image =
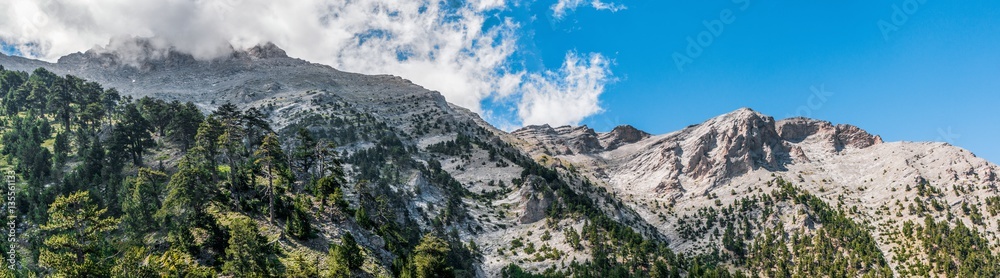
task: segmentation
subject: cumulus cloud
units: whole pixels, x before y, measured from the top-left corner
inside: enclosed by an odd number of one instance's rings
[[[512,19],[500,17],[500,12],[511,8],[505,0],[475,0],[460,2],[425,0],[313,0],[291,1],[253,0],[169,0],[147,1],[97,0],[8,0],[5,11],[0,11],[0,40],[16,48],[20,55],[52,61],[67,54],[107,45],[118,37],[150,37],[155,44],[191,54],[199,59],[209,59],[227,54],[234,48],[244,49],[266,42],[272,42],[285,50],[291,56],[353,72],[398,75],[443,94],[451,102],[483,114],[482,101],[488,98],[518,100],[519,112],[517,122],[532,123],[575,124],[588,115],[601,111],[597,100],[609,75],[608,64],[602,56],[594,53],[589,61],[580,60],[576,54],[568,54],[562,68],[555,72],[542,69],[538,72],[511,69],[521,61],[514,61],[520,24]],[[546,103],[555,100],[574,100],[575,108],[553,107]],[[550,108],[570,113],[543,111]],[[611,4],[606,9],[617,9]]]
[[[588,5],[598,10],[606,10],[614,12],[627,9],[627,7],[621,4],[617,4],[612,2],[603,2],[599,0],[592,0],[588,2],[585,0],[558,0],[557,4],[552,5],[553,15],[557,19],[562,19],[569,11],[574,11],[581,6]]]
[[[525,125],[541,124],[560,125],[569,125],[576,124],[588,116],[602,112],[599,103],[599,97],[604,90],[605,84],[614,80],[608,68],[610,63],[606,58],[599,54],[592,54],[587,57],[579,57],[576,53],[571,52],[566,55],[565,62],[559,70],[530,74],[523,86],[524,91],[518,106],[518,114]]]

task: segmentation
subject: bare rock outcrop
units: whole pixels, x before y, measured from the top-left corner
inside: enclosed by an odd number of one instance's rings
[[[688,128],[682,144],[685,157],[685,174],[694,179],[713,178],[717,180],[722,180],[761,168],[772,170],[780,170],[787,154],[776,131],[774,119],[749,109],[744,108],[712,119],[703,124]]]
[[[650,137],[651,135],[630,125],[623,125],[615,127],[612,131],[606,133],[600,134],[600,141],[606,150],[612,150],[626,144],[631,144]]]
[[[512,134],[526,141],[530,144],[529,148],[551,155],[561,155],[586,154],[605,150],[595,131],[587,126],[580,126],[576,127],[568,126],[563,126],[554,128],[547,125],[537,125],[535,126],[528,126],[515,131]]]
[[[799,143],[808,140],[815,140],[821,142],[827,149],[837,152],[847,148],[863,149],[883,142],[880,136],[873,135],[855,126],[843,124],[834,125],[829,122],[810,119],[806,118],[797,117],[779,121],[776,125],[777,131],[781,139],[793,143]]]

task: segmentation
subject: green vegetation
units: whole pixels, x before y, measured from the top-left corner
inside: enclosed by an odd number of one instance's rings
[[[117,219],[106,217],[106,209],[98,209],[91,201],[88,192],[78,192],[64,197],[60,196],[49,206],[49,221],[40,228],[48,235],[44,241],[44,246],[39,257],[40,266],[50,269],[53,276],[62,277],[95,277],[108,275],[107,270],[111,263],[109,257],[108,242],[104,236],[108,232],[113,231],[118,223]]]
[[[976,231],[967,226],[961,221],[957,221],[953,226],[945,221],[938,222],[929,216],[925,216],[923,225],[916,224],[911,221],[904,222],[903,235],[907,242],[913,242],[918,243],[915,247],[926,252],[926,258],[910,257],[897,269],[901,275],[959,277],[1000,277],[1000,267],[996,263],[999,258],[991,250],[989,242]],[[903,254],[908,257],[909,252]]]
[[[520,254],[522,259],[501,271],[504,277],[631,277],[858,276],[881,277],[892,275],[868,228],[818,198],[780,179],[770,182],[779,189],[769,194],[746,196],[727,206],[714,194],[715,205],[681,217],[675,227],[685,240],[709,235],[714,240],[695,254],[676,254],[651,226],[608,217],[630,209],[619,200],[556,159],[543,166],[479,127],[450,123],[429,112],[415,112],[415,134],[455,134],[455,139],[430,145],[421,153],[412,135],[336,100],[320,105],[333,113],[305,115],[281,130],[273,130],[266,120],[271,110],[265,107],[244,109],[225,103],[206,116],[192,103],[120,96],[116,91],[73,76],[60,77],[41,68],[30,74],[0,69],[0,154],[4,163],[18,174],[15,208],[4,202],[3,207],[19,214],[19,241],[0,250],[18,252],[20,267],[0,275],[70,277],[376,277],[471,277],[481,259],[480,246],[458,235],[484,230],[471,220],[478,208],[526,187],[547,201],[545,229],[536,230],[542,242],[519,238],[501,252]],[[911,212],[928,217],[923,226],[905,222],[903,240],[929,250],[927,258],[915,257],[898,272],[920,276],[981,277],[997,276],[996,258],[978,230],[1000,211],[1000,198],[988,196],[983,204],[971,199],[962,203],[962,212],[971,219],[972,228],[959,221],[934,222],[930,215],[948,210],[941,191],[920,180]],[[521,175],[508,182],[487,181],[492,190],[474,193],[448,172],[487,155],[490,165],[521,168]],[[781,208],[802,207],[802,216],[817,224],[815,229],[790,232],[768,221]],[[428,186],[442,199],[425,207],[412,205]],[[533,274],[521,267],[523,262],[549,262],[561,265]],[[588,259],[567,261],[567,251],[554,248],[563,244],[590,255]],[[420,186],[405,186],[414,175],[420,177]],[[561,219],[578,224],[560,227]],[[956,194],[973,191],[956,186]],[[339,239],[324,238],[332,231]]]
[[[357,273],[368,255],[350,236],[343,237],[345,248],[333,247],[321,268],[312,267],[302,252],[289,250],[283,242],[312,240],[316,236],[315,221],[349,221],[336,225],[356,226],[383,238],[394,259],[388,273],[430,273],[469,277],[474,255],[460,242],[456,232],[444,232],[468,219],[462,199],[472,195],[435,162],[423,165],[411,157],[416,148],[403,142],[389,126],[344,105],[335,107],[352,118],[331,118],[326,127],[297,125],[281,130],[295,134],[279,134],[266,123],[267,112],[254,108],[243,110],[225,103],[209,115],[203,115],[194,104],[146,98],[135,100],[74,76],[60,77],[41,68],[30,74],[0,69],[0,123],[4,131],[0,138],[0,153],[21,179],[16,190],[18,213],[25,216],[23,240],[13,248],[24,257],[22,267],[12,273],[78,277],[149,277],[213,277],[220,274],[241,277],[316,276],[343,277],[345,268]],[[434,231],[422,232],[403,209],[394,205],[404,201],[405,195],[392,192],[388,184],[400,182],[399,172],[416,169],[451,194],[444,211],[437,219]],[[376,146],[353,153],[345,159],[359,170],[350,189],[336,143],[352,143],[360,140],[374,140]],[[345,197],[350,191],[359,200],[353,206]],[[345,219],[344,215],[357,215],[356,222]],[[432,233],[435,239],[421,244]],[[70,229],[82,225],[87,229]]]
[[[831,207],[814,195],[799,190],[790,183],[779,178],[775,181],[779,189],[771,193],[774,202],[787,202],[805,206],[809,216],[822,225],[810,234],[794,233],[789,237],[785,235],[783,227],[766,228],[761,234],[757,235],[748,252],[747,265],[751,272],[763,273],[767,276],[829,276],[833,277],[854,276],[891,277],[892,273],[868,228],[853,221],[843,213]],[[786,246],[784,242],[791,242],[791,248]],[[766,204],[772,200],[763,200]]]

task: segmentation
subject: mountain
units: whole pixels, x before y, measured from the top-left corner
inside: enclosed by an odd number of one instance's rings
[[[877,246],[897,275],[899,264],[912,265],[914,260],[898,260],[905,254],[924,253],[919,247],[903,250],[907,246],[898,236],[906,221],[920,223],[926,215],[937,221],[960,222],[981,232],[992,250],[996,250],[998,223],[983,220],[981,212],[971,211],[970,207],[987,207],[988,199],[997,196],[997,166],[963,149],[943,143],[885,142],[879,137],[852,125],[834,125],[829,122],[802,118],[793,118],[778,121],[747,108],[743,108],[672,133],[655,136],[633,136],[634,141],[614,148],[600,148],[606,141],[593,138],[612,138],[612,133],[598,134],[585,127],[528,127],[512,132],[525,142],[523,148],[536,157],[566,165],[591,176],[667,237],[672,247],[681,252],[694,252],[722,244],[710,234],[684,235],[684,218],[697,215],[705,209],[720,208],[736,203],[754,192],[769,192],[779,188],[780,184],[767,182],[776,177],[787,181],[848,213],[851,219],[868,226]],[[816,230],[810,224],[816,216],[808,215],[784,222],[786,230]],[[926,203],[942,204],[931,212],[920,212]],[[582,148],[576,146],[599,146]]]
[[[0,67],[29,73],[40,67],[59,75],[71,75],[93,81],[131,97],[190,102],[204,113],[223,119],[230,107],[261,114],[289,155],[301,149],[300,130],[336,144],[335,153],[342,159],[346,181],[337,187],[346,203],[332,211],[325,204],[326,197],[295,190],[313,183],[307,171],[286,184],[277,203],[298,207],[316,230],[314,237],[298,238],[288,235],[293,216],[275,218],[233,200],[266,206],[263,174],[250,174],[249,188],[239,189],[232,177],[211,183],[207,225],[191,228],[200,231],[232,226],[244,217],[254,220],[263,236],[277,245],[279,260],[288,271],[299,254],[327,270],[331,244],[342,245],[349,233],[363,251],[363,266],[350,272],[357,277],[418,275],[427,254],[437,254],[456,276],[498,277],[531,273],[584,276],[711,275],[716,274],[780,276],[787,274],[846,276],[906,276],[987,274],[996,269],[974,263],[996,259],[998,222],[989,220],[999,212],[997,166],[965,150],[942,143],[887,142],[857,127],[803,118],[777,120],[746,107],[669,134],[653,135],[626,125],[601,133],[587,127],[530,126],[508,133],[493,127],[471,111],[448,103],[442,95],[395,76],[352,74],[294,58],[270,43],[207,60],[196,58],[149,39],[114,40],[109,46],[66,56],[53,63],[0,55]],[[172,180],[184,171],[188,150],[155,134],[156,146],[144,157],[147,166],[157,161]],[[206,238],[189,250],[195,265],[232,275],[222,262],[235,260]],[[141,262],[165,257],[176,245],[167,231],[146,232]],[[232,155],[218,155],[218,168],[207,170],[218,175],[230,175],[235,167],[221,165]],[[139,176],[141,163],[125,165],[122,176]],[[960,245],[942,240],[940,234],[962,235]],[[38,241],[25,241],[20,249],[37,253]],[[430,234],[445,241],[439,250],[425,238]],[[38,234],[41,222],[27,225],[23,233]],[[92,132],[102,135],[118,126],[112,125]],[[979,260],[949,255],[956,250]],[[257,148],[256,139],[249,137],[243,143]],[[32,271],[53,271],[28,263]],[[59,179],[46,180],[61,188]],[[148,111],[140,99],[139,112]],[[257,156],[244,157],[251,164]]]

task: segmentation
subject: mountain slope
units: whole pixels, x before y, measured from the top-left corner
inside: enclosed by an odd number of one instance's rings
[[[934,272],[954,276],[941,254],[924,251],[923,244],[941,244],[939,234],[913,233],[914,225],[925,231],[952,228],[984,241],[991,251],[997,251],[999,222],[988,220],[1000,211],[997,187],[997,166],[959,148],[940,143],[885,142],[857,127],[801,118],[777,120],[749,109],[741,109],[671,133],[655,136],[626,125],[603,134],[586,127],[531,126],[509,133],[496,129],[468,110],[451,104],[440,95],[398,77],[354,74],[292,58],[270,43],[206,62],[141,39],[112,42],[110,46],[70,55],[52,63],[0,55],[0,65],[9,70],[32,71],[40,66],[60,75],[75,75],[112,87],[127,96],[189,101],[208,114],[228,104],[264,116],[288,153],[295,149],[300,129],[335,144],[346,169],[345,210],[334,213],[317,204],[306,213],[316,223],[317,237],[305,240],[288,237],[282,224],[290,220],[266,221],[267,216],[230,207],[225,199],[211,201],[216,214],[243,216],[257,220],[264,234],[279,244],[283,254],[303,252],[317,261],[347,233],[354,235],[366,254],[362,276],[402,275],[423,234],[445,238],[458,276],[492,277],[527,272],[583,276],[708,275],[719,273],[828,275],[923,276]],[[182,149],[163,142],[145,159],[165,161],[167,175],[180,171]],[[151,246],[151,256],[163,252],[163,243]],[[287,198],[303,197],[303,193],[284,192]],[[163,242],[162,234],[152,233],[153,241]],[[211,266],[212,258],[198,261]],[[230,190],[219,183],[220,193]]]
[[[343,234],[351,232],[375,266],[365,266],[365,273],[400,275],[400,268],[423,234],[436,234],[450,241],[454,250],[467,248],[481,254],[461,259],[461,270],[467,275],[495,277],[512,262],[530,271],[567,270],[570,262],[587,263],[591,258],[589,249],[565,243],[565,232],[582,233],[583,226],[608,212],[612,219],[632,219],[631,225],[656,238],[654,229],[629,210],[616,208],[610,196],[588,188],[589,184],[543,168],[508,143],[515,138],[492,127],[469,110],[449,104],[441,95],[394,76],[372,76],[349,73],[287,57],[273,45],[260,46],[210,61],[196,61],[189,55],[160,48],[142,39],[62,57],[57,64],[0,55],[0,64],[7,69],[30,72],[40,66],[59,75],[73,75],[93,80],[133,98],[148,96],[166,100],[190,101],[208,114],[230,103],[240,110],[255,109],[268,120],[270,127],[277,132],[288,154],[292,152],[298,130],[307,130],[318,140],[331,140],[344,162],[348,186],[342,186],[350,211],[366,211],[371,220],[329,212],[321,207],[314,208],[310,217],[316,222],[318,238],[304,241],[288,238],[279,225],[261,224],[266,236],[277,239],[286,253],[305,252],[314,258],[326,253],[326,245],[339,242]],[[601,225],[589,224],[595,229],[628,227],[604,219]],[[167,175],[177,171],[179,156],[167,159]],[[167,144],[160,144],[158,153],[180,153]],[[231,214],[244,214],[252,218],[261,217],[232,208]],[[586,195],[587,204],[568,200]],[[229,212],[224,201],[215,205]]]
[[[727,207],[756,192],[766,193],[779,188],[772,182],[775,177],[792,182],[802,190],[847,213],[853,220],[868,226],[880,250],[899,276],[899,265],[913,265],[913,261],[899,260],[899,252],[923,253],[897,237],[906,221],[920,223],[926,215],[937,221],[957,222],[980,231],[993,250],[997,250],[998,223],[986,223],[978,209],[987,206],[987,197],[997,196],[997,166],[965,150],[942,143],[882,142],[881,138],[850,125],[833,125],[828,122],[799,118],[776,121],[772,118],[744,108],[673,133],[650,137],[612,149],[602,149],[585,153],[552,150],[563,143],[588,140],[596,135],[560,131],[568,128],[529,127],[513,132],[525,142],[525,149],[538,156],[568,164],[599,181],[672,241],[671,246],[682,252],[698,252],[721,244],[708,233],[692,236],[685,234],[683,221],[706,208]],[[785,221],[785,228],[812,230],[806,220]],[[931,202],[944,204],[937,209],[918,209]]]

